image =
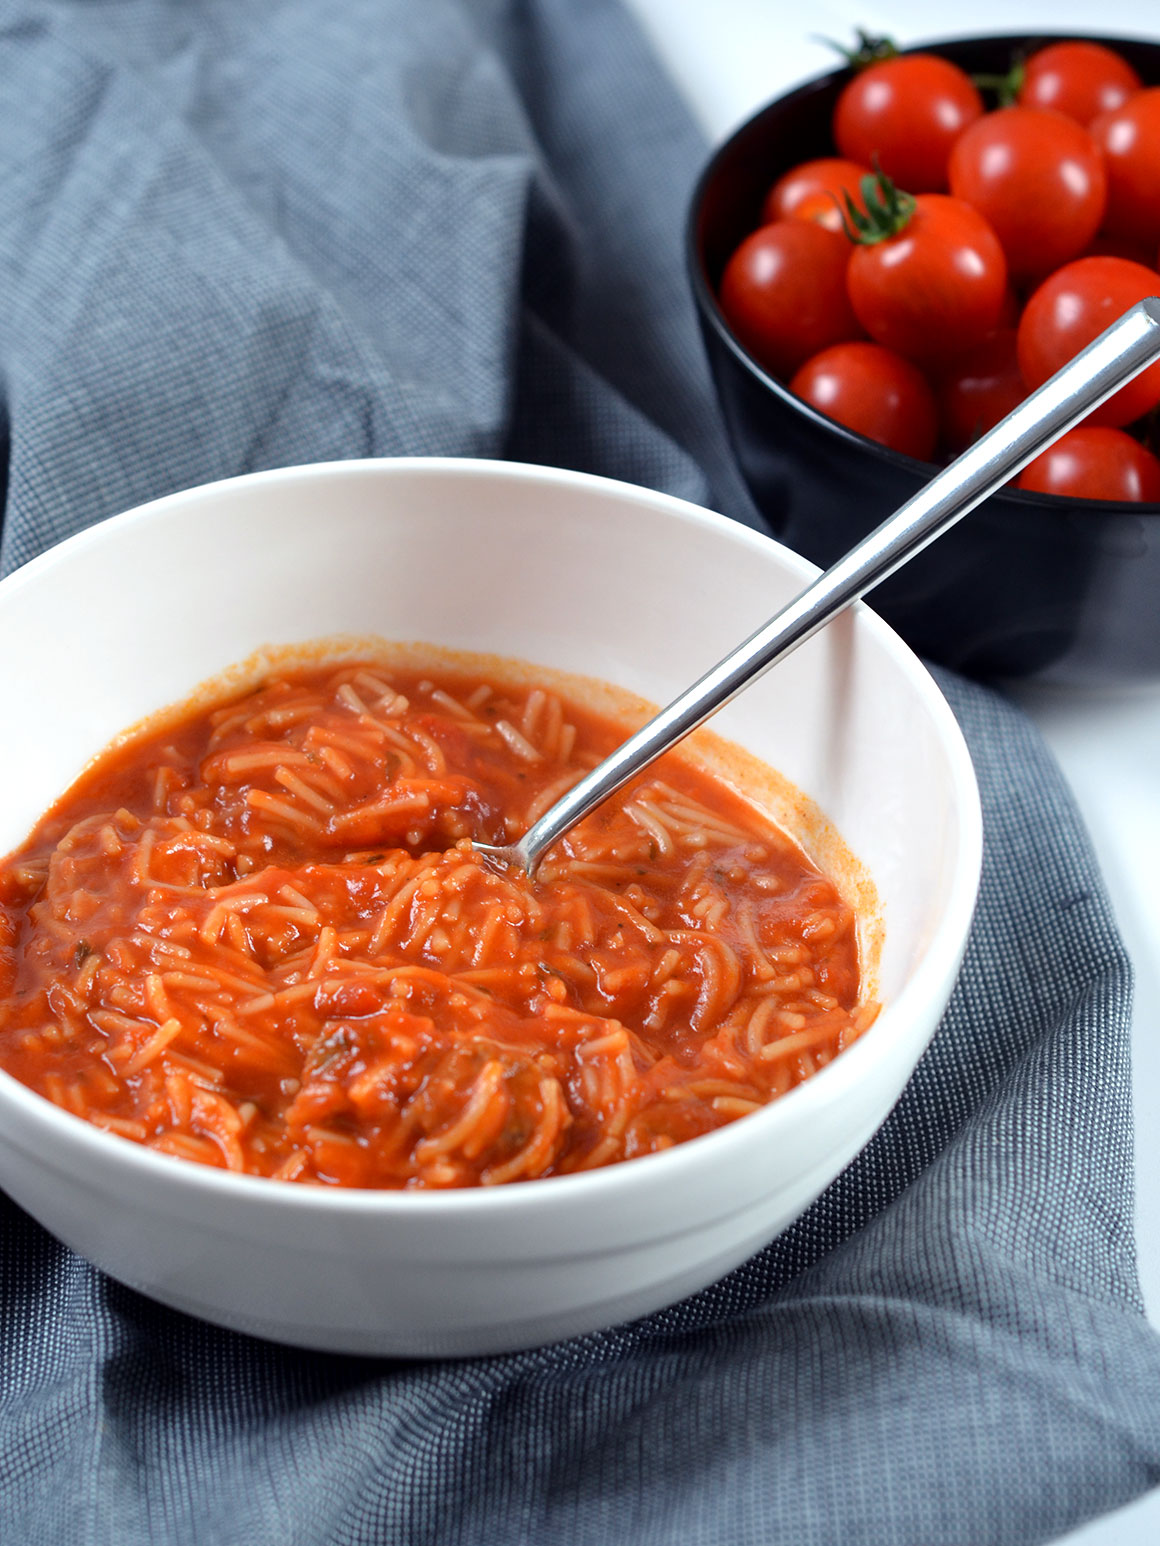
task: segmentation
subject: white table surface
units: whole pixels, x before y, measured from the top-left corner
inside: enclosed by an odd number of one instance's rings
[[[1160,1329],[1160,1120],[1160,919],[1160,688],[1117,694],[1025,686],[1013,692],[1035,720],[1069,780],[1092,837],[1121,930],[1136,970],[1133,1048],[1137,1178],[1137,1232],[1141,1283],[1151,1322]],[[835,55],[818,37],[849,40],[859,26],[908,43],[950,34],[1031,31],[1137,35],[1160,39],[1160,4],[1155,0],[1002,0],[972,0],[969,23],[915,0],[689,0],[627,0],[713,143],[719,142],[758,107],[795,82],[833,67]],[[1160,1540],[1160,1490],[1063,1538],[1069,1546],[1155,1546]]]

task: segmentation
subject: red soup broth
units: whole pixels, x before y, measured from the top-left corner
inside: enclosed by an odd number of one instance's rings
[[[369,660],[278,669],[250,691],[200,706],[101,755],[0,868],[0,1066],[75,1116],[166,1154],[278,1180],[369,1188],[445,1188],[518,1181],[593,1168],[660,1150],[725,1125],[782,1095],[840,1053],[874,1018],[874,1005],[860,1000],[857,925],[852,907],[780,829],[718,776],[672,753],[564,837],[531,882],[485,864],[471,843],[512,841],[625,736],[624,725],[544,686],[503,684]]]

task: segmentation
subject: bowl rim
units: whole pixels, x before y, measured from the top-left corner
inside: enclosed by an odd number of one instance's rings
[[[261,1206],[307,1215],[318,1211],[388,1219],[476,1217],[510,1209],[526,1214],[662,1181],[679,1185],[685,1173],[730,1160],[799,1113],[832,1103],[893,1043],[906,1042],[921,1005],[947,975],[957,976],[973,918],[982,861],[982,812],[972,760],[957,720],[933,677],[909,646],[864,602],[851,609],[915,691],[930,717],[947,758],[950,802],[957,818],[957,859],[939,925],[928,938],[923,959],[896,998],[885,1004],[870,1029],[817,1074],[759,1110],[672,1148],[592,1170],[534,1179],[505,1186],[454,1188],[445,1191],[302,1186],[203,1165],[155,1151],[65,1111],[0,1068],[0,1109],[10,1102],[46,1135],[91,1155],[95,1165],[117,1167],[145,1183],[174,1184],[191,1194],[241,1205],[248,1197]],[[582,490],[648,506],[766,554],[771,548],[803,585],[821,570],[766,534],[676,496],[601,475],[499,459],[419,456],[352,459],[281,467],[213,481],[170,493],[105,519],[61,541],[0,581],[0,600],[102,541],[147,522],[181,520],[190,508],[230,493],[338,480],[412,476],[509,479]],[[37,1161],[55,1166],[54,1148],[38,1147]]]
[[[764,103],[735,126],[723,140],[713,148],[694,185],[686,213],[684,240],[686,272],[700,317],[744,369],[786,406],[853,449],[864,451],[898,471],[928,480],[945,464],[922,461],[869,438],[830,417],[796,395],[743,347],[724,318],[709,278],[699,238],[705,197],[721,168],[743,141],[756,134],[764,121],[797,100],[832,90],[852,74],[852,66],[844,65],[808,77]],[[1013,499],[1029,511],[1068,516],[1081,524],[1106,522],[1109,515],[1146,518],[1160,515],[1160,502],[1089,500],[1022,489],[1006,484],[989,498]],[[1154,47],[1160,64],[1160,38],[1068,32],[981,33],[932,38],[900,47],[899,54],[935,53],[958,46],[1045,43],[1075,40],[1110,46]],[[839,153],[833,147],[816,155]],[[1156,292],[1160,296],[1160,273]]]

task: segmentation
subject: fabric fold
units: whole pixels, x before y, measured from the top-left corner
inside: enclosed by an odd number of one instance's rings
[[[795,1226],[718,1285],[647,1320],[527,1353],[465,1362],[370,1361],[302,1353],[231,1334],[158,1307],[75,1258],[4,1198],[0,1206],[0,1540],[24,1546],[183,1546],[403,1542],[410,1546],[691,1546],[826,1545],[1017,1546],[1048,1539],[1160,1482],[1160,1339],[1143,1318],[1134,1266],[1129,1069],[1130,968],[1072,798],[1029,721],[993,691],[940,673],[980,776],[987,844],[978,913],[964,969],[944,1023],[893,1114],[869,1146]],[[0,567],[6,572],[83,526],[174,489],[265,467],[347,457],[417,454],[507,456],[582,468],[659,487],[758,524],[732,463],[709,381],[682,266],[683,212],[706,150],[648,48],[614,0],[182,0],[10,0],[0,20],[0,381],[9,439]]]

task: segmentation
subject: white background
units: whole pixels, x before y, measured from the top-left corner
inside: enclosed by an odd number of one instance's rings
[[[1037,722],[1069,780],[1091,832],[1118,920],[1136,970],[1133,1048],[1137,1176],[1137,1229],[1141,1281],[1151,1321],[1160,1328],[1160,777],[1160,686],[1116,694],[1022,687],[1014,692]],[[820,38],[851,40],[858,27],[908,43],[941,36],[1017,32],[1104,33],[1160,38],[1160,0],[971,0],[970,18],[913,0],[627,0],[712,142],[718,143],[757,108],[795,82],[834,67],[835,54]],[[1160,1490],[1065,1537],[1068,1546],[1155,1546],[1160,1540]]]

